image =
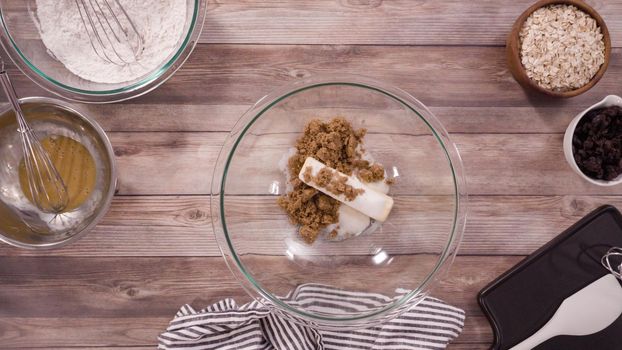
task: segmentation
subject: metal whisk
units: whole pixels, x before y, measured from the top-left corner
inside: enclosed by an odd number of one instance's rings
[[[123,66],[137,61],[141,56],[143,49],[143,39],[133,21],[118,0],[75,0],[75,2],[95,53],[103,60],[116,65]]]
[[[622,248],[618,247],[613,247],[608,250],[606,254],[601,258],[601,264],[614,275],[619,279],[622,279]]]
[[[47,152],[43,147],[34,131],[28,124],[20,107],[17,96],[6,71],[4,68],[4,62],[1,61],[0,82],[15,113],[19,127],[18,132],[20,133],[23,151],[24,164],[28,181],[29,190],[35,205],[42,211],[48,213],[61,213],[67,207],[69,200],[67,189],[61,177],[50,158]]]

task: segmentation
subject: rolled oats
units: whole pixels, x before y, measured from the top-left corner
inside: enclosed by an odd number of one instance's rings
[[[556,91],[567,91],[577,89],[587,84],[594,76],[605,61],[605,46],[601,29],[594,18],[572,5],[549,5],[536,10],[527,18],[519,34],[521,61],[529,78],[545,89]]]

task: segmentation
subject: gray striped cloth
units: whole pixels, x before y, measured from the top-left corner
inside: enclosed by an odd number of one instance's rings
[[[329,331],[317,330],[294,323],[272,312],[257,300],[239,307],[233,299],[226,299],[197,312],[189,305],[182,306],[165,332],[160,335],[158,349],[213,350],[321,350],[366,349],[406,350],[423,349],[443,349],[460,334],[464,326],[465,314],[463,310],[449,305],[436,298],[426,297],[423,301],[398,317],[381,325],[359,330]],[[329,286],[316,284],[303,284],[285,298],[310,311],[320,311],[325,308],[340,309],[346,312],[355,312],[357,307],[367,307],[381,303],[392,302],[390,298],[379,294],[346,292]]]

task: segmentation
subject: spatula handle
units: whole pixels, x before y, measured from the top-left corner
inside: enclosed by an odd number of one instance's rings
[[[538,331],[528,338],[524,340],[520,343],[511,348],[510,350],[530,350],[543,343],[552,337],[558,335],[551,332],[548,322],[547,324]]]

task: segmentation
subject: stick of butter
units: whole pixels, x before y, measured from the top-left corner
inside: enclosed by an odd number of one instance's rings
[[[372,189],[357,178],[353,176],[349,176],[329,167],[312,157],[308,157],[305,161],[299,174],[299,179],[308,185],[316,189],[358,211],[378,221],[384,222],[388,216],[393,206],[394,200],[385,194]],[[308,174],[314,179],[323,168],[329,169],[334,176],[347,178],[345,183],[361,193],[357,195],[352,200],[348,200],[344,194],[337,194],[330,191],[325,187],[319,186],[315,181],[308,179]]]

